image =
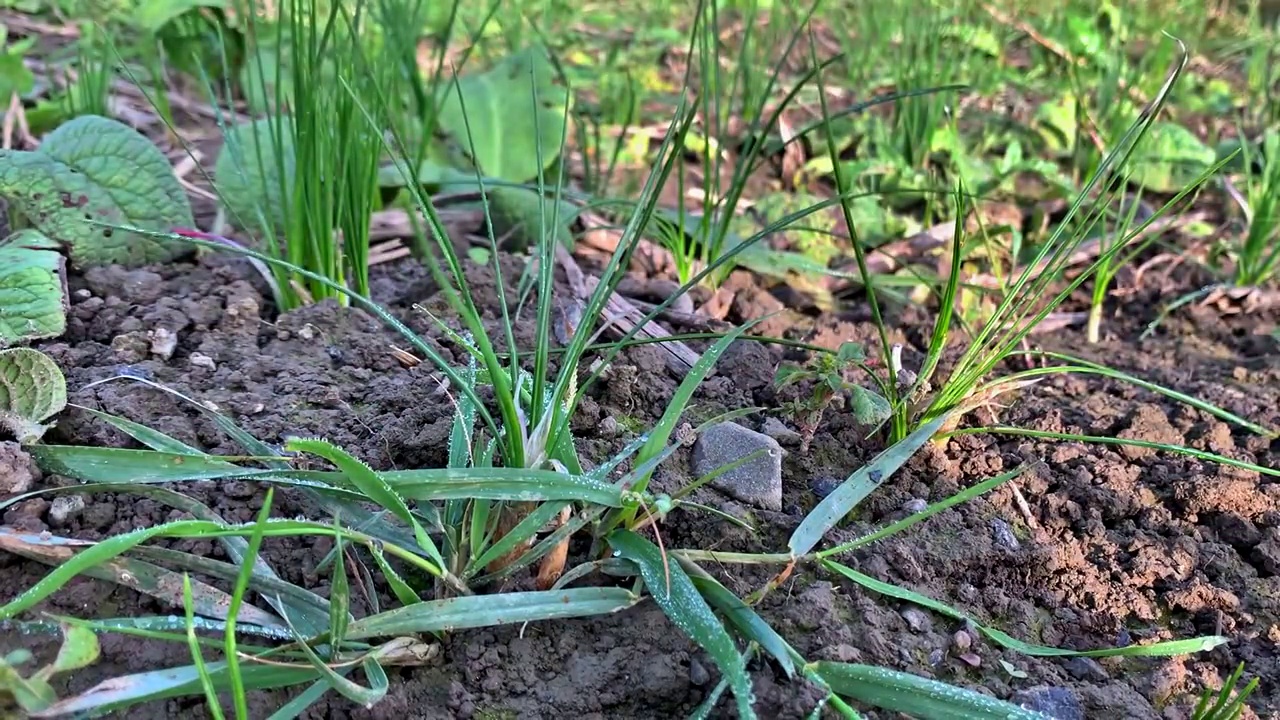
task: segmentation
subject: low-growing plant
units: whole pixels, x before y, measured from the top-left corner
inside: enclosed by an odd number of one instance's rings
[[[801,382],[812,382],[812,389],[807,395],[793,401],[789,410],[796,422],[801,436],[800,453],[806,453],[827,408],[835,402],[845,401],[859,424],[876,427],[889,418],[890,408],[884,397],[845,378],[851,369],[871,375],[873,371],[865,365],[866,355],[861,345],[851,342],[842,343],[835,354],[820,353],[803,365],[783,363],[775,373],[774,384],[778,389]]]

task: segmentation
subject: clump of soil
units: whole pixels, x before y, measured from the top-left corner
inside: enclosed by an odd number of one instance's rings
[[[1177,658],[1045,659],[1000,649],[967,624],[880,596],[811,568],[800,568],[757,609],[806,658],[886,665],[1007,697],[1060,687],[1093,718],[1183,718],[1203,687],[1215,687],[1240,660],[1263,681],[1251,704],[1262,718],[1280,711],[1280,482],[1256,473],[1139,448],[1041,441],[1013,436],[971,435],[927,448],[866,501],[831,540],[850,538],[1032,458],[1045,464],[1012,486],[952,510],[846,559],[863,572],[931,596],[1026,641],[1081,650],[1220,632],[1231,642],[1210,652]],[[253,273],[243,262],[209,257],[141,270],[97,269],[75,278],[66,336],[39,346],[65,369],[73,402],[127,417],[213,453],[240,453],[205,414],[159,391],[130,382],[88,383],[123,374],[152,379],[227,413],[261,441],[278,444],[291,435],[323,435],[379,469],[442,466],[453,406],[427,366],[407,370],[389,351],[405,343],[366,313],[328,302],[276,317]],[[717,682],[715,666],[649,602],[614,616],[455,633],[431,667],[393,670],[387,699],[367,710],[332,694],[307,712],[310,718],[658,718],[686,716]],[[1258,423],[1280,426],[1280,354],[1267,335],[1275,316],[1227,321],[1195,311],[1172,319],[1153,339],[1136,340],[1156,303],[1133,297],[1109,327],[1116,338],[1090,348],[1072,330],[1044,340],[1221,406]],[[1101,377],[1053,377],[995,410],[1001,422],[1036,429],[1176,443],[1276,468],[1280,446],[1200,411]],[[709,516],[676,512],[663,527],[667,546],[776,552],[821,493],[879,451],[878,442],[843,412],[828,411],[808,453],[785,457],[782,511],[749,511],[761,530],[754,535]],[[655,348],[636,348],[595,388],[577,420],[584,459],[597,462],[662,413],[676,385]],[[46,500],[29,500],[4,513],[5,525],[92,540],[174,519],[179,514],[149,499],[94,494],[81,509],[53,518]],[[694,398],[700,416],[772,401],[770,381],[782,350],[741,341]],[[442,357],[457,360],[453,347],[410,307],[444,308],[425,270],[406,263],[375,269],[374,297],[428,337]],[[66,680],[59,692],[75,693],[111,676],[190,663],[186,647],[106,635],[99,664]],[[38,607],[42,611],[97,617],[173,614],[175,609],[116,586],[81,578]],[[821,696],[816,689],[759,660],[751,666],[761,717],[804,718]],[[272,540],[264,554],[285,579],[324,593],[328,580],[315,566],[331,547],[323,540]],[[232,522],[251,521],[265,499],[262,488],[247,482],[195,483],[183,489]],[[49,443],[132,446],[124,435],[72,408],[44,440]],[[49,572],[47,566],[0,553],[0,602],[9,600]],[[866,317],[826,315],[809,323],[808,337],[827,345],[867,336]],[[158,702],[130,711],[134,718],[208,716],[202,697]],[[764,585],[772,572],[733,566],[713,569],[731,589],[744,595]],[[0,632],[0,652],[29,645],[47,659],[56,649],[54,640]],[[688,481],[688,456],[682,453],[657,475],[658,488],[673,489]],[[499,317],[490,271],[472,267],[486,312]],[[315,514],[301,498],[280,491],[274,512],[282,516]],[[265,691],[252,696],[253,717],[266,716],[291,694]],[[223,550],[211,541],[189,540],[173,546],[221,559]],[[749,316],[768,293],[743,289],[736,315]],[[904,338],[927,336],[927,320],[898,317]],[[705,487],[700,498],[734,512],[747,512]],[[17,467],[22,459],[5,445],[0,466]],[[56,486],[66,479],[33,475],[29,482]],[[521,326],[517,342],[531,343],[532,324]],[[718,717],[732,717],[731,703],[721,701]]]

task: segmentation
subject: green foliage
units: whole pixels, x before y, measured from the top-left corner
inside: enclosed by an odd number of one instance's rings
[[[66,406],[67,396],[65,380],[59,368],[48,356],[38,350],[19,347],[0,351],[0,428],[7,429],[20,443],[27,444],[37,442],[49,427],[41,424]]]
[[[1223,684],[1221,691],[1215,696],[1209,689],[1204,692],[1192,714],[1192,720],[1238,720],[1243,714],[1248,697],[1256,690],[1259,684],[1259,678],[1255,677],[1232,696],[1232,691],[1236,689],[1244,671],[1244,664],[1242,661]]]
[[[801,453],[806,451],[825,411],[833,402],[846,401],[856,421],[864,426],[878,426],[890,417],[891,407],[882,395],[846,379],[849,370],[857,370],[875,379],[875,375],[865,363],[866,357],[864,349],[858,343],[846,342],[833,354],[817,354],[805,364],[781,363],[775,372],[774,385],[778,390],[797,383],[812,383],[812,389],[808,394],[790,403],[786,410],[793,415],[801,431],[802,438]]]
[[[1198,177],[1214,165],[1217,159],[1215,151],[1206,145],[1183,125],[1167,122],[1152,124],[1141,151],[1132,158],[1130,179],[1135,183],[1149,190],[1161,193],[1174,193],[1196,182]]]
[[[66,329],[65,259],[57,252],[57,244],[39,232],[29,229],[16,232],[0,243],[0,324],[0,348],[35,340],[60,336]]]
[[[265,227],[276,233],[284,231],[288,204],[292,196],[297,168],[293,132],[280,132],[281,118],[264,117],[232,127],[226,134],[214,167],[220,201],[234,225],[246,228]]]
[[[37,151],[0,150],[0,194],[35,227],[50,238],[66,247],[73,265],[81,268],[112,263],[130,266],[169,261],[185,250],[180,246],[123,229],[118,226],[160,231],[194,225],[189,201],[164,155],[149,140],[122,123],[104,117],[88,116],[73,119],[45,137]]]
[[[51,683],[55,675],[75,671],[88,666],[98,659],[100,649],[96,634],[82,627],[63,624],[61,628],[63,641],[54,660],[28,677],[23,677],[20,668],[35,659],[30,651],[23,649],[14,650],[0,659],[0,710],[4,710],[11,701],[25,714],[39,713],[48,709],[57,699]]]

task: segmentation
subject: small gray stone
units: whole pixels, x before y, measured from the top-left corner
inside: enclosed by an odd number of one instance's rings
[[[1064,661],[1064,668],[1077,680],[1099,683],[1104,683],[1110,680],[1109,674],[1100,664],[1091,658],[1085,657],[1073,657]]]
[[[838,479],[827,476],[816,476],[810,479],[810,488],[814,495],[820,499],[824,498],[836,490],[840,485],[842,481]]]
[[[82,495],[65,495],[57,497],[53,500],[48,511],[48,520],[50,525],[54,527],[64,527],[70,519],[79,515],[84,509],[86,504]]]
[[[777,440],[780,444],[789,445],[799,445],[802,439],[801,434],[786,425],[776,417],[766,417],[761,426],[761,432]]]
[[[601,420],[596,432],[600,437],[607,438],[611,438],[617,436],[620,431],[620,426],[616,418],[612,416],[606,416]]]
[[[1013,551],[1017,551],[1020,548],[1020,544],[1010,525],[1002,519],[996,518],[991,521],[991,526],[995,543],[1000,546]]]
[[[903,618],[912,631],[918,633],[924,633],[932,630],[932,623],[928,616],[922,611],[916,608],[907,608],[900,613]]]
[[[16,495],[28,491],[36,481],[41,480],[41,473],[33,458],[25,451],[19,443],[11,441],[0,441],[0,497],[12,494]]]
[[[702,686],[707,684],[711,680],[710,675],[703,665],[696,659],[691,659],[689,667],[689,679],[692,684],[696,686]]]
[[[902,511],[910,515],[913,515],[924,511],[927,507],[927,503],[925,500],[918,498],[912,498],[902,505]]]
[[[1039,712],[1055,720],[1085,720],[1083,705],[1075,692],[1068,688],[1056,686],[1040,685],[1016,692],[1011,701],[1022,708]]]
[[[731,422],[716,423],[703,431],[694,444],[692,458],[694,472],[700,477],[708,475],[749,455],[762,451],[757,456],[746,462],[720,474],[711,481],[712,486],[734,498],[769,510],[780,511],[782,507],[782,462],[783,450],[775,439]]]

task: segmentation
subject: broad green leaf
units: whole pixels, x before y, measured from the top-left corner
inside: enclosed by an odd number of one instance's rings
[[[65,332],[67,300],[66,293],[65,260],[56,250],[57,244],[37,231],[28,229],[17,232],[0,244],[0,325],[0,348],[29,341],[60,336]]]
[[[553,591],[517,592],[478,596],[469,596],[429,601],[403,607],[357,620],[347,627],[347,638],[351,640],[454,631],[464,629],[538,621],[609,614],[628,608],[638,602],[639,597],[622,588],[594,587]]]
[[[64,377],[54,361],[40,351],[29,348],[13,348],[0,351],[0,427],[9,431],[23,445],[37,442],[47,428],[42,422],[61,411],[66,406],[66,386]]]
[[[855,384],[849,384],[850,393],[849,406],[857,422],[862,425],[875,426],[886,420],[890,417],[892,410],[887,400],[878,394],[874,392]]]
[[[132,266],[168,261],[187,251],[182,245],[99,224],[126,225],[145,230],[162,231],[194,225],[189,200],[163,153],[141,134],[121,122],[98,116],[83,116],[66,123],[45,137],[37,151],[0,150],[0,193],[40,231],[67,247],[72,265],[80,268],[111,263]]]
[[[1198,176],[1217,161],[1217,152],[1206,145],[1189,129],[1179,124],[1168,122],[1159,122],[1152,125],[1148,133],[1134,153],[1130,163],[1131,181],[1149,190],[1164,193],[1174,193],[1195,182]]]
[[[757,718],[752,706],[754,701],[752,686],[742,658],[729,634],[678,562],[665,558],[659,548],[630,530],[616,530],[607,537],[608,544],[624,559],[631,561],[637,566],[649,592],[671,621],[710,655],[728,681],[734,693],[739,717],[745,720]]]
[[[452,157],[450,164],[458,168],[477,169],[485,176],[520,183],[533,181],[557,159],[564,130],[566,109],[569,99],[567,89],[559,83],[549,57],[541,47],[531,47],[503,59],[485,72],[464,75],[444,85],[436,132],[443,136]],[[539,152],[543,165],[539,168]]]
[[[1043,657],[1173,656],[1210,650],[1228,642],[1228,638],[1217,636],[1208,636],[1184,640],[1162,642],[1149,645],[1133,645],[1088,651],[1080,651],[1030,644],[1017,639],[998,629],[982,625],[963,613],[944,604],[915,592],[873,578],[834,561],[824,559],[820,562],[826,568],[875,592],[920,605],[946,616],[971,623],[984,635],[997,644],[1025,655]]]
[[[510,234],[517,240],[512,249],[519,251],[540,242],[543,234],[543,222],[547,224],[547,230],[562,246],[571,247],[573,242],[571,224],[578,211],[577,206],[561,199],[558,214],[555,208],[555,196],[543,197],[536,190],[522,187],[498,186],[485,188],[496,238]],[[553,218],[556,224],[552,227]]]
[[[837,361],[842,364],[847,363],[865,362],[867,356],[864,348],[861,343],[851,342],[844,342],[839,347],[837,351]]]
[[[169,23],[185,14],[189,11],[200,8],[226,8],[228,4],[226,0],[144,0],[135,8],[132,18],[133,26],[152,34],[157,33]]]
[[[877,707],[898,712],[920,720],[1051,720],[1048,716],[987,695],[908,673],[873,666],[821,661],[811,665],[816,674],[838,694]]]
[[[903,465],[934,435],[951,415],[946,412],[922,426],[898,443],[886,449],[857,471],[816,506],[805,518],[793,533],[789,541],[789,547],[794,556],[806,555],[819,543],[829,530],[833,528],[860,502],[889,478]]]
[[[92,631],[82,627],[72,626],[63,624],[62,628],[65,637],[54,662],[50,667],[51,673],[66,672],[80,669],[89,666],[99,658],[100,648],[96,634]]]
[[[227,133],[214,168],[214,178],[229,221],[238,228],[260,231],[264,220],[272,230],[281,230],[285,221],[286,198],[284,194],[292,192],[296,160],[294,145],[293,124],[287,116],[269,116],[235,126]],[[282,167],[284,172],[283,181],[280,172]]]
[[[1078,134],[1077,104],[1073,96],[1066,94],[1053,101],[1040,105],[1035,114],[1036,125],[1048,149],[1056,153],[1062,153],[1070,150]]]

